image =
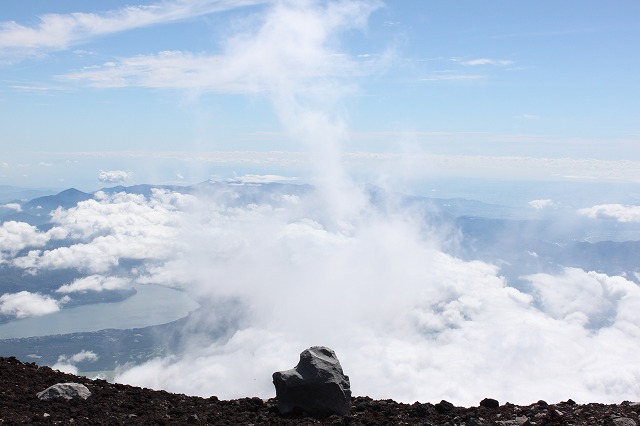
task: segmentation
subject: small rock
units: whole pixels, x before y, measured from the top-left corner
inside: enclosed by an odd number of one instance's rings
[[[637,424],[633,419],[625,417],[617,417],[611,419],[606,422],[605,421],[605,425],[616,426],[636,426]]]
[[[78,398],[87,399],[91,394],[88,388],[82,384],[70,382],[71,383],[60,383],[53,385],[41,392],[37,393],[37,397],[41,400],[51,400],[60,397],[69,400]]]
[[[480,402],[480,406],[482,407],[489,408],[498,408],[500,404],[499,403],[497,400],[490,398],[485,398]]]
[[[349,378],[345,375],[334,351],[326,347],[314,346],[300,353],[300,360],[294,369],[273,373],[273,382],[276,389],[276,397],[280,413],[285,414],[297,411],[302,411],[318,418],[335,414],[346,416],[350,414],[350,406],[351,394]]]

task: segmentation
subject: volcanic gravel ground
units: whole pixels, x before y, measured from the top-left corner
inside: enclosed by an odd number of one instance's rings
[[[549,406],[544,400],[528,406],[516,406],[509,403],[496,407],[497,401],[484,400],[480,407],[456,407],[445,401],[436,404],[426,403],[403,404],[390,400],[373,400],[367,397],[352,397],[351,415],[346,417],[334,416],[318,419],[307,417],[302,413],[285,416],[279,414],[275,399],[246,398],[224,401],[213,396],[209,398],[192,397],[85,378],[63,373],[32,363],[24,363],[12,357],[0,359],[0,425],[18,424],[139,425],[177,425],[186,424],[237,425],[433,425],[501,425],[505,426],[550,425],[600,425],[633,426],[639,422],[640,404],[625,402],[615,406],[595,403],[580,405],[570,400]],[[83,383],[93,393],[88,399],[40,401],[35,394],[54,384],[65,382]]]

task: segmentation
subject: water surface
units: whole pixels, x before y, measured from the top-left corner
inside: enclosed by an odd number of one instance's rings
[[[151,285],[138,285],[136,294],[120,302],[84,305],[62,310],[45,316],[27,318],[0,325],[0,339],[30,337],[81,332],[89,332],[112,328],[117,329],[124,329],[137,328],[167,323],[185,317],[200,306],[184,292],[166,287]]]

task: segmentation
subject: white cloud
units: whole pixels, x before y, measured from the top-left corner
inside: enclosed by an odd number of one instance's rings
[[[40,232],[36,227],[23,222],[10,221],[0,224],[0,252],[6,252],[13,253],[24,249],[28,247],[39,247],[43,246],[48,242],[50,238],[49,234]]]
[[[179,209],[189,205],[191,196],[159,191],[155,191],[150,201],[141,195],[120,193],[110,195],[100,192],[96,193],[96,199],[85,200],[69,210],[59,209],[52,212],[52,220],[56,225],[50,230],[48,235],[60,234],[82,242],[49,250],[31,250],[26,255],[13,259],[13,264],[18,267],[28,269],[47,269],[72,268],[91,273],[104,273],[118,265],[121,258],[145,260],[161,260],[174,256],[179,249],[173,242],[180,213]]]
[[[13,210],[17,212],[21,212],[22,211],[22,207],[20,204],[16,203],[8,203],[1,206],[7,209]]]
[[[13,316],[18,319],[34,316],[41,316],[56,312],[60,309],[57,302],[51,297],[25,291],[15,293],[6,293],[0,296],[0,314]]]
[[[602,205],[598,205],[588,208],[579,209],[578,214],[591,218],[598,219],[614,219],[620,222],[640,222],[640,206],[633,205],[611,204],[604,204]]]
[[[75,354],[70,357],[67,358],[65,357],[67,361],[75,363],[82,362],[93,362],[97,360],[98,358],[97,354],[91,351],[82,350],[81,352]]]
[[[64,355],[59,355],[57,362],[50,368],[56,370],[71,374],[77,374],[79,373],[78,369],[75,364],[82,362],[94,362],[98,359],[98,355],[91,351],[82,350],[82,351],[70,356]]]
[[[59,293],[67,293],[93,291],[100,292],[104,290],[115,290],[130,287],[131,281],[127,279],[119,277],[95,275],[92,275],[74,280],[72,283],[63,285],[55,291]]]
[[[554,204],[553,200],[549,199],[538,199],[536,200],[532,200],[527,204],[533,208],[537,210],[541,210],[550,207],[554,206]]]
[[[59,361],[50,367],[54,370],[58,370],[64,373],[77,375],[79,374],[79,370],[78,369],[75,365]]]
[[[617,317],[632,317],[640,320],[640,313],[627,311],[640,303],[640,289],[636,284],[621,277],[610,277],[606,275],[593,272],[588,272],[575,268],[565,268],[563,275],[555,276],[543,273],[535,274],[525,277],[534,287],[536,296],[542,305],[544,311],[554,318],[571,322],[575,321],[582,326],[601,327],[616,323]]]
[[[19,55],[32,55],[41,52],[63,50],[69,47],[89,40],[95,37],[129,30],[142,27],[184,20],[189,18],[265,2],[258,0],[231,0],[227,1],[217,0],[178,0],[176,1],[164,1],[142,6],[129,6],[118,9],[100,13],[92,13],[76,12],[68,14],[47,14],[39,17],[39,23],[33,27],[22,25],[14,21],[0,22],[0,52],[11,53]]]
[[[105,171],[101,170],[98,176],[98,180],[102,183],[123,183],[133,175],[129,172],[120,170]]]

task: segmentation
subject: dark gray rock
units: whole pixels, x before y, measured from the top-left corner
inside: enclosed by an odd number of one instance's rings
[[[482,400],[479,405],[482,407],[489,408],[498,408],[499,406],[500,405],[498,401],[492,398],[486,398]]]
[[[350,405],[351,395],[349,378],[344,373],[334,351],[326,347],[314,346],[300,353],[300,360],[294,369],[273,373],[273,380],[276,390],[276,395],[279,411],[283,414],[295,412],[305,412],[313,416],[322,417],[336,414],[345,416],[350,414]]]
[[[520,426],[520,422],[519,424],[518,421],[514,420],[505,420],[503,421],[496,421],[496,424],[500,426]]]
[[[59,383],[51,386],[41,392],[37,393],[37,397],[41,400],[51,400],[57,398],[63,398],[69,400],[78,398],[87,399],[91,394],[88,388],[82,384],[70,382],[71,383]]]
[[[617,417],[610,419],[610,421],[605,421],[605,425],[618,426],[636,426],[637,423],[633,419],[625,417]]]
[[[439,414],[443,414],[448,413],[454,410],[455,408],[454,404],[451,403],[445,400],[441,400],[440,402],[434,405],[435,409]]]

